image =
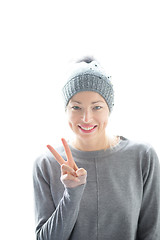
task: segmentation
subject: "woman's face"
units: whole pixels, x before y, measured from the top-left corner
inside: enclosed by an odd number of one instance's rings
[[[67,109],[68,119],[69,125],[75,134],[78,141],[83,141],[83,142],[87,140],[98,142],[99,140],[103,140],[103,136],[105,139],[105,129],[107,125],[108,121],[109,114],[109,110],[108,106],[106,102],[102,96],[95,92],[89,91],[84,91],[78,93],[72,97],[68,104]]]

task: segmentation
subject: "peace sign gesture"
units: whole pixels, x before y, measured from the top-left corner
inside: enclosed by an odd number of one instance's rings
[[[78,168],[74,160],[70,149],[65,139],[63,137],[61,140],[63,144],[67,159],[67,161],[64,160],[51,145],[47,145],[47,147],[53,155],[58,163],[61,165],[61,180],[64,185],[69,188],[73,188],[78,186],[82,184],[85,184],[86,180],[87,174],[86,170],[82,168]]]

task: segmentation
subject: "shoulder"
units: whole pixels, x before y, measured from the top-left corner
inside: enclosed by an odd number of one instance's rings
[[[46,148],[44,153],[41,154],[35,159],[34,164],[35,166],[42,167],[45,165],[48,165],[53,164],[57,162],[54,157],[52,153],[47,149],[49,148]],[[62,146],[58,146],[60,147],[56,147],[55,149],[63,158],[64,154],[64,150]]]
[[[122,137],[121,136],[122,140],[127,141],[127,143],[126,147],[131,150],[133,149],[135,151],[140,151],[146,153],[151,151],[152,153],[152,151],[155,152],[154,148],[153,147],[150,143],[144,141],[129,139]]]
[[[132,153],[140,160],[145,164],[150,164],[154,162],[154,163],[159,165],[159,160],[156,152],[154,148],[150,143],[143,141],[128,139],[125,140],[129,142],[128,143],[126,146],[130,153]]]
[[[59,170],[59,164],[54,157],[50,151],[46,148],[44,153],[40,154],[35,160],[33,166],[33,175],[35,175],[39,174],[43,175],[43,177],[50,175],[51,175],[58,170]],[[63,158],[64,154],[64,151],[62,146],[55,148],[55,149]]]

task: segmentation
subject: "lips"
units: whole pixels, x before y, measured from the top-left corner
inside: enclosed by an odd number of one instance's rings
[[[78,125],[78,127],[79,127],[81,131],[89,133],[90,132],[94,131],[94,129],[98,126],[96,125]]]

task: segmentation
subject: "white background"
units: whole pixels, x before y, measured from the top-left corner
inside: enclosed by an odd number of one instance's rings
[[[160,9],[158,0],[139,0],[103,1],[83,0],[79,1],[73,0],[62,1],[20,0],[1,0],[0,5],[0,112],[1,161],[0,182],[0,216],[1,236],[5,239],[27,240],[34,239],[34,222],[32,176],[32,169],[35,158],[44,151],[46,144],[59,145],[61,136],[68,138],[70,132],[67,128],[66,120],[61,97],[61,88],[65,79],[65,66],[72,60],[88,54],[94,55],[111,76],[115,87],[115,107],[111,116],[109,130],[129,138],[150,142],[160,156],[159,140],[160,124],[159,104],[160,100],[159,86],[160,76]]]

